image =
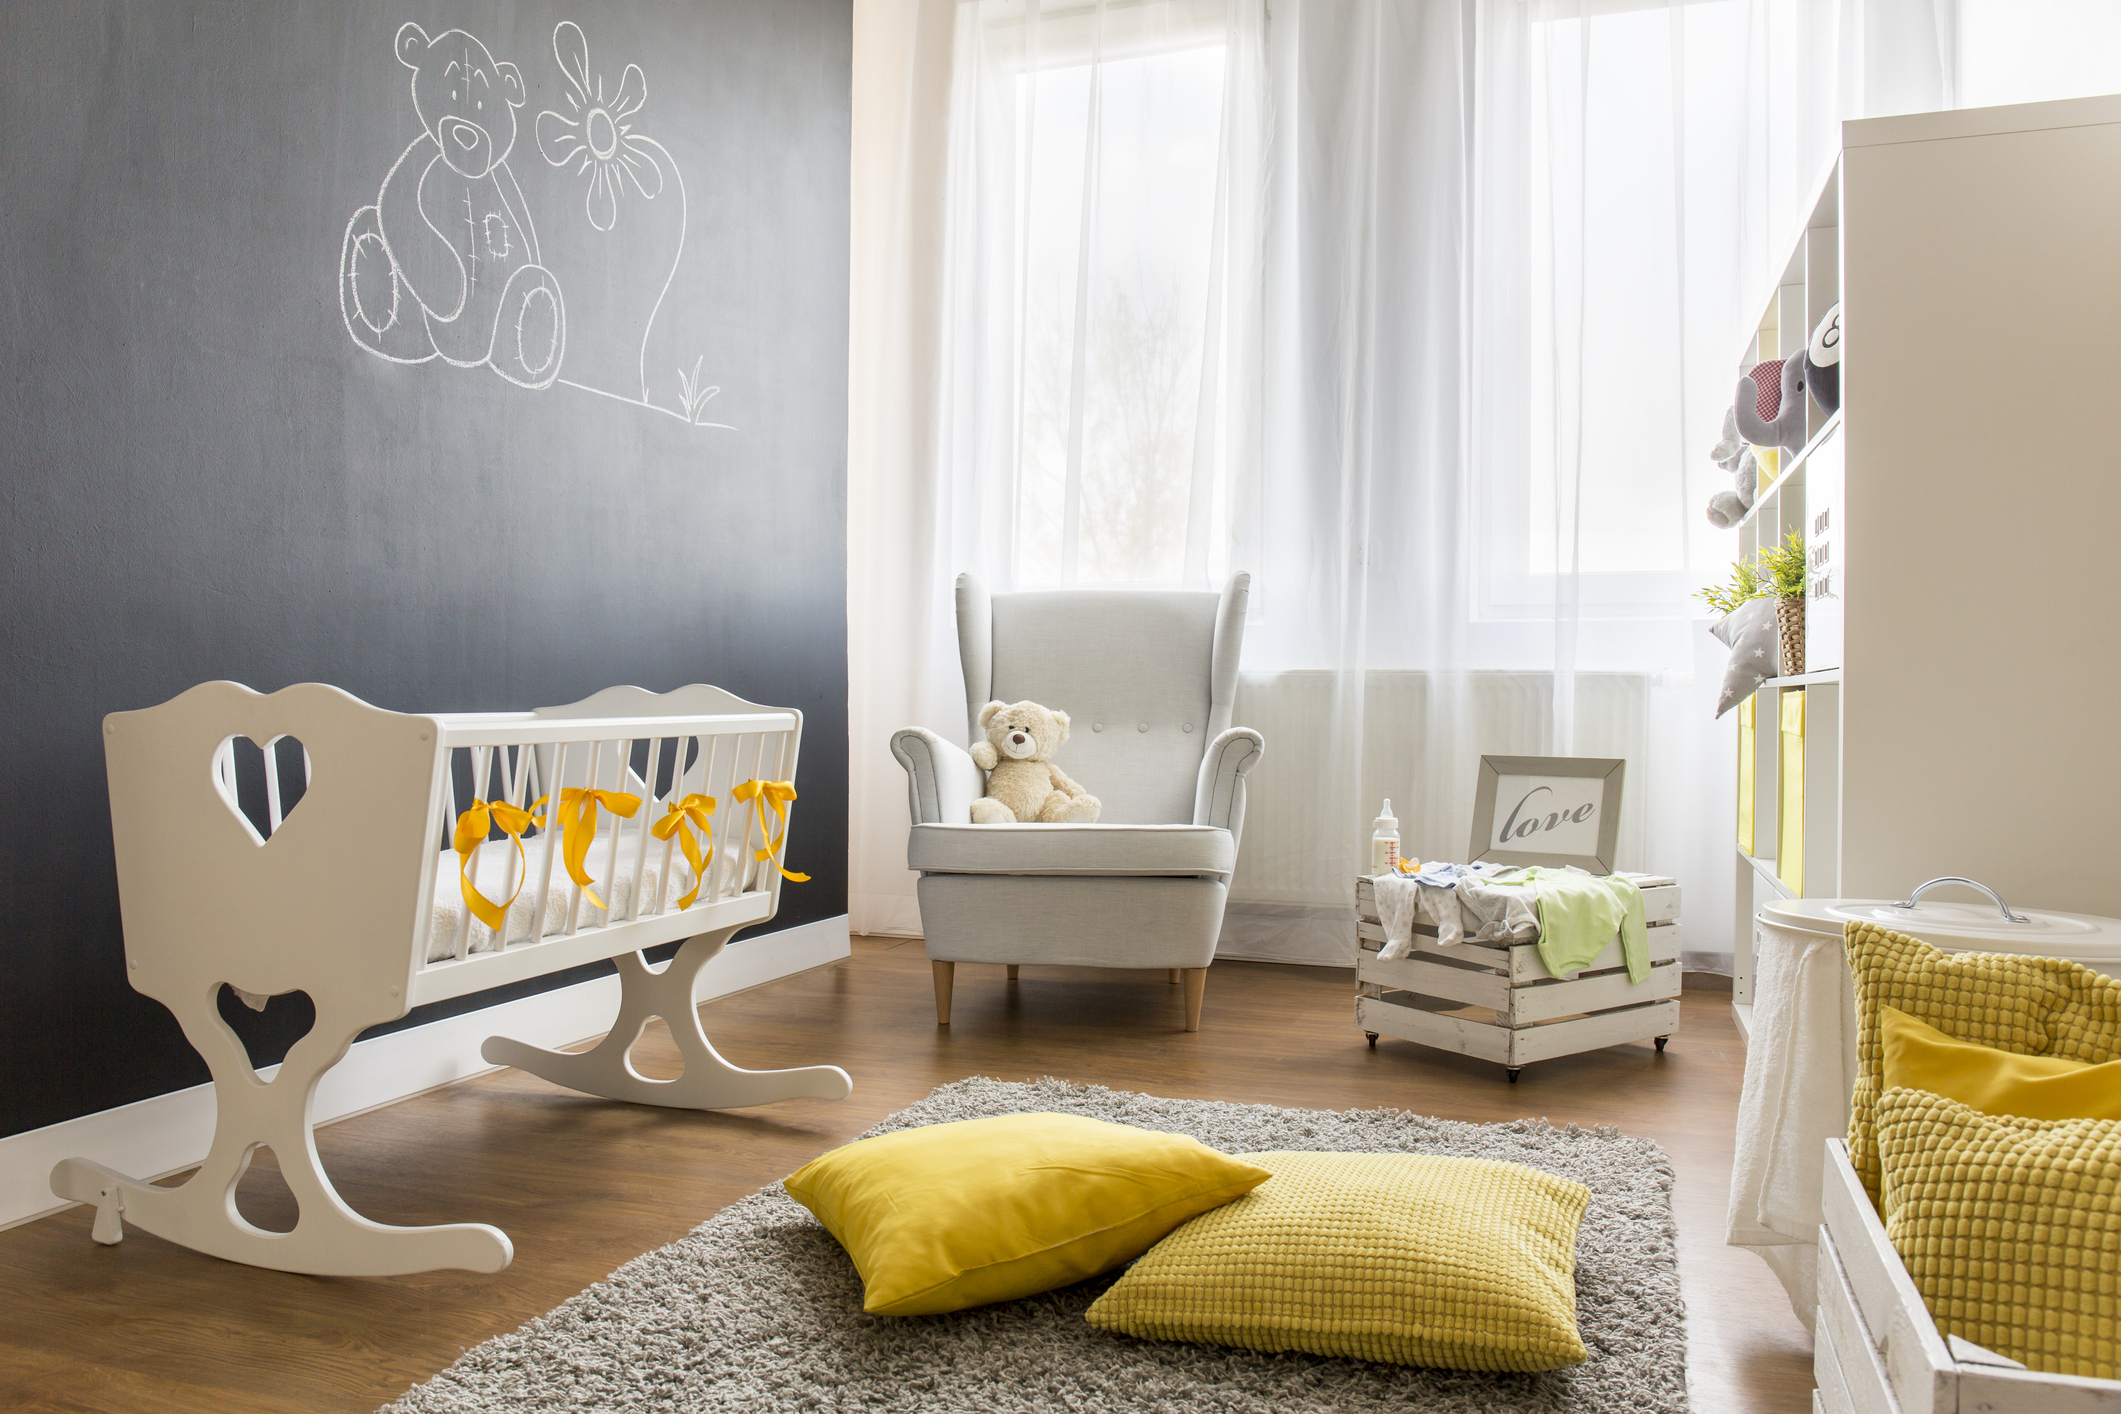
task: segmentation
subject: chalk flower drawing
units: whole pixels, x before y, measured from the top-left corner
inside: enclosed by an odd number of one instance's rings
[[[550,109],[540,112],[536,127],[540,149],[549,164],[590,176],[585,210],[593,227],[610,232],[616,224],[622,185],[629,181],[644,198],[655,198],[663,188],[664,176],[654,154],[662,149],[644,137],[634,135],[631,120],[645,104],[646,78],[638,65],[629,63],[615,92],[606,97],[604,76],[589,73],[586,37],[576,24],[566,20],[555,29],[554,52],[570,89],[566,101],[574,117]]]

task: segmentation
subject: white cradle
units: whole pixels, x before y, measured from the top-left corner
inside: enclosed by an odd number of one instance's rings
[[[60,1162],[51,1178],[57,1196],[96,1205],[95,1240],[119,1242],[125,1221],[212,1256],[283,1270],[326,1275],[389,1275],[444,1268],[497,1272],[513,1257],[508,1236],[484,1223],[397,1228],[368,1221],[345,1204],[319,1166],[310,1113],[318,1081],[363,1031],[419,1006],[612,957],[624,986],[618,1019],[604,1040],[587,1052],[556,1052],[493,1036],[481,1055],[586,1093],[650,1104],[709,1110],[850,1093],[849,1076],[835,1066],[752,1072],[729,1065],[705,1038],[693,1000],[698,974],[736,932],[774,917],[784,871],[764,847],[787,837],[786,807],[756,789],[793,780],[802,718],[699,684],[663,694],[616,686],[572,705],[528,712],[412,715],[380,710],[332,686],[304,683],[267,696],[231,682],[207,682],[158,707],[105,718],[106,757],[129,982],[169,1007],[213,1073],[218,1118],[204,1165],[180,1187],[161,1188],[78,1158]],[[488,901],[529,897],[508,920],[506,943],[464,908],[439,908],[461,864],[451,836],[474,799],[530,810],[556,826],[522,831],[522,855],[501,831],[471,853],[470,874]],[[307,992],[317,1017],[268,1083],[218,1009],[223,983],[249,995]],[[627,792],[642,802],[630,820],[599,807],[586,863],[595,894],[570,878],[555,810],[569,788]],[[286,1234],[255,1228],[235,1209],[235,1187],[259,1147],[272,1147],[300,1214]],[[626,1058],[648,1021],[662,1016],[686,1060],[678,1079],[645,1079]],[[693,801],[704,879],[687,865],[682,829],[658,840],[651,828],[693,795],[718,799],[718,809]],[[238,798],[238,738],[262,746],[263,802]],[[685,939],[674,959],[653,968],[640,950]]]

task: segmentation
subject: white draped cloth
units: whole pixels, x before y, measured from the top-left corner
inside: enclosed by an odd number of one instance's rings
[[[1857,1065],[1853,988],[1841,937],[1780,928],[1762,919],[1757,922],[1753,1011],[1738,1118],[1726,1241],[1757,1252],[1781,1280],[1800,1319],[1812,1326],[1816,1303],[1817,1245],[1826,1140],[1846,1135]]]

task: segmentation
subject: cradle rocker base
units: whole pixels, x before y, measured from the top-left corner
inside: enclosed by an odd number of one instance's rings
[[[125,1222],[177,1244],[224,1260],[300,1274],[340,1276],[396,1276],[446,1268],[493,1274],[509,1266],[513,1256],[512,1244],[504,1232],[485,1223],[400,1227],[374,1223],[347,1207],[314,1164],[285,1167],[282,1173],[302,1210],[294,1230],[280,1234],[252,1226],[234,1209],[233,1190],[250,1160],[246,1153],[233,1176],[210,1162],[177,1189],[155,1186],[82,1159],[64,1159],[53,1170],[50,1184],[55,1195],[96,1206],[92,1236],[99,1244],[114,1245],[123,1239]]]
[[[851,1093],[851,1077],[836,1065],[755,1072],[735,1067],[716,1051],[701,1027],[694,997],[699,971],[720,952],[735,929],[689,939],[668,963],[653,969],[638,951],[616,958],[623,988],[620,1012],[610,1031],[597,1045],[583,1052],[558,1052],[498,1036],[483,1043],[481,1056],[490,1063],[511,1066],[568,1089],[628,1102],[689,1109],[742,1108],[798,1098],[838,1100]],[[627,1056],[650,1020],[664,1018],[686,1064],[683,1074],[669,1081],[646,1078],[633,1068]]]
[[[347,1051],[360,1027],[321,1008],[317,1026],[293,1046],[272,1082],[259,1080],[235,1035],[203,1004],[179,1017],[215,1077],[216,1121],[213,1143],[200,1168],[180,1187],[159,1187],[78,1157],[62,1160],[50,1175],[55,1196],[95,1205],[94,1240],[109,1246],[122,1240],[125,1222],[183,1246],[231,1261],[310,1275],[385,1276],[448,1268],[497,1273],[512,1261],[512,1244],[500,1229],[480,1223],[403,1228],[375,1223],[348,1207],[324,1173],[313,1141],[312,1105],[318,1081]],[[259,1148],[271,1147],[300,1212],[294,1229],[281,1234],[258,1228],[243,1217],[235,1205],[235,1189]]]

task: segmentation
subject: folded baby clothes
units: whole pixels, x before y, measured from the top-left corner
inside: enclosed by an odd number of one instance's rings
[[[1380,919],[1386,938],[1378,959],[1387,962],[1412,955],[1414,928],[1419,923],[1435,927],[1439,946],[1462,944],[1470,935],[1474,941],[1529,940],[1538,932],[1531,893],[1523,889],[1486,893],[1478,891],[1485,880],[1513,871],[1494,863],[1459,864],[1432,863],[1413,875],[1385,875],[1372,880]]]
[[[1463,880],[1457,894],[1469,940],[1480,943],[1532,941],[1539,936],[1540,926],[1537,910],[1537,891],[1528,880],[1519,878],[1526,870],[1492,867],[1480,875]]]
[[[1640,984],[1649,971],[1644,905],[1640,891],[1632,881],[1619,876],[1597,877],[1576,869],[1533,866],[1513,872],[1513,881],[1529,885],[1537,894],[1539,921],[1539,953],[1547,971],[1556,977],[1566,977],[1590,965],[1618,933],[1631,982]]]
[[[1572,867],[1506,867],[1491,862],[1470,865],[1430,864],[1415,875],[1386,875],[1373,880],[1376,902],[1386,938],[1378,960],[1391,961],[1412,955],[1416,924],[1434,926],[1438,945],[1537,941],[1543,965],[1557,978],[1571,975],[1593,962],[1618,933],[1631,982],[1645,981],[1649,968],[1643,899],[1637,884],[1623,876],[1598,877]]]

